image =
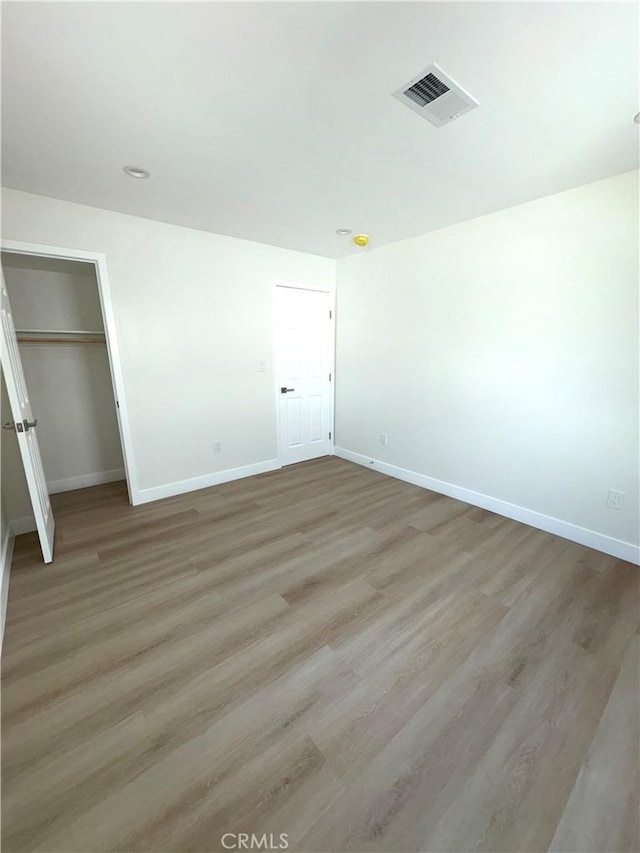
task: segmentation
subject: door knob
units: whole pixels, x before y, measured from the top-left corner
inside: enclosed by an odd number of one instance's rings
[[[14,431],[16,430],[16,426],[14,422],[7,422],[3,424],[2,425],[2,429],[5,430],[10,430]]]
[[[30,422],[26,419],[23,420],[24,428],[25,432],[26,432],[31,428],[35,428],[37,425],[37,419],[36,419],[32,422]]]
[[[286,394],[287,392],[291,392],[295,391],[295,388],[289,388],[282,386],[280,390],[281,390],[281,394]]]

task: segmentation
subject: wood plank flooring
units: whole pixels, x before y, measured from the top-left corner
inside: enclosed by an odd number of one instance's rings
[[[293,851],[639,851],[638,832],[638,567],[483,511],[331,457],[133,509],[127,503],[123,483],[53,496],[57,525],[56,560],[44,568],[34,535],[18,537],[12,571],[2,669],[2,850],[6,851],[218,851],[226,833],[285,834]]]

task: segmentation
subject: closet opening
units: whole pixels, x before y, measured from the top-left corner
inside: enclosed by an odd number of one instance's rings
[[[98,261],[26,253],[3,248],[1,252],[2,270],[11,308],[25,380],[37,425],[37,434],[48,495],[122,480],[123,495],[131,502],[132,492],[129,476],[119,398],[113,367],[113,354],[105,321],[104,294],[100,289]],[[3,440],[2,445],[2,494],[5,507],[15,533],[28,532],[36,527],[16,434],[6,422],[10,410],[4,373],[2,383]]]

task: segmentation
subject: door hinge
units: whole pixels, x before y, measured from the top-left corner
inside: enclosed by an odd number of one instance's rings
[[[329,319],[332,319],[332,312],[330,309],[329,314]]]
[[[329,435],[329,439],[333,438],[332,437],[332,433],[330,430]]]
[[[329,380],[331,383],[332,379],[332,373],[329,373]]]

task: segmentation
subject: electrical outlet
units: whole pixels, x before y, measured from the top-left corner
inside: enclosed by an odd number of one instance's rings
[[[388,434],[386,433],[381,433],[379,437],[380,444],[384,446],[388,445]]]
[[[220,441],[214,441],[213,444],[213,453],[216,454],[220,454],[222,451],[222,442]]]
[[[608,493],[607,503],[607,507],[618,510],[622,509],[624,497],[625,493],[621,491],[610,489]]]

